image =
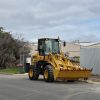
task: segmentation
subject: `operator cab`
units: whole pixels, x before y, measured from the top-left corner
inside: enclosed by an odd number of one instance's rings
[[[55,54],[59,54],[60,52],[60,50],[59,39],[52,39],[48,38],[44,38],[42,39],[38,39],[38,47],[39,55],[43,56],[48,55],[49,55],[49,53]]]

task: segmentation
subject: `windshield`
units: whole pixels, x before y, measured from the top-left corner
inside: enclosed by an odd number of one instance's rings
[[[54,54],[58,54],[60,52],[59,49],[59,41],[57,40],[46,40],[45,43],[46,47],[45,45],[46,49],[45,47],[45,54],[53,53]]]

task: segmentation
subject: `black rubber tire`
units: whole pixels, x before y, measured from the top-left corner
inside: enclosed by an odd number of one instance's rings
[[[38,66],[34,66],[33,71],[34,69],[34,80],[37,80],[39,77],[39,70]]]
[[[32,80],[37,80],[39,76],[39,71],[37,67],[35,65],[34,67],[29,69],[29,74],[31,69],[33,71],[33,75],[31,77],[30,74],[27,75],[29,75],[29,79]]]
[[[54,80],[54,78],[53,69],[51,65],[46,65],[44,69],[44,73],[46,69],[47,73],[48,71],[48,77],[46,79],[44,75],[44,80],[47,82],[53,82]]]

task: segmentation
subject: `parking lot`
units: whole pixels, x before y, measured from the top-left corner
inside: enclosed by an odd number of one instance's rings
[[[31,81],[29,80],[27,75],[6,75],[0,74],[0,100],[100,100],[100,85],[98,84],[82,82],[71,82],[73,83],[67,82],[57,82],[57,81],[53,83],[47,83],[43,81],[42,76],[39,80],[35,81]]]

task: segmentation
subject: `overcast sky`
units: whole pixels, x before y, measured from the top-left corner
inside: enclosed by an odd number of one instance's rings
[[[22,34],[25,39],[30,41],[34,41],[38,38],[45,37],[53,37],[55,38],[59,36],[62,39],[68,41],[70,41],[78,39],[81,41],[100,41],[100,0],[0,0],[0,26],[3,26],[6,30],[10,31],[14,35],[18,33]]]

